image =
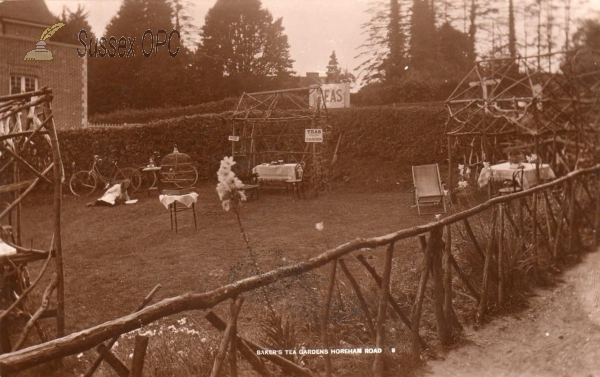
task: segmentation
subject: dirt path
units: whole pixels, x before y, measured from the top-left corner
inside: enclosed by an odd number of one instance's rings
[[[450,351],[445,360],[429,361],[423,376],[464,376],[475,377],[528,376],[561,377],[565,376],[600,377],[600,249],[594,253],[587,255],[583,263],[568,271],[563,276],[564,282],[550,290],[542,290],[535,292],[539,295],[530,300],[531,308],[519,314],[496,319],[478,331],[466,330],[467,345],[462,345]]]

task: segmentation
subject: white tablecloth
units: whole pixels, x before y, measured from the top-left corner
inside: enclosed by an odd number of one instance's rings
[[[160,202],[168,209],[171,204],[175,202],[181,203],[189,208],[192,204],[196,202],[199,195],[193,191],[192,193],[181,195],[160,195],[159,198]]]
[[[275,165],[267,164],[263,165],[259,165],[253,168],[253,173],[258,174],[259,181],[283,181],[296,179],[296,175],[295,168],[298,164],[293,163],[289,164]]]
[[[511,168],[509,162],[499,164],[490,166],[491,172],[491,177],[493,182],[511,181],[516,170]],[[523,184],[522,182],[523,189],[527,189],[539,184],[536,173],[536,163],[523,163]],[[542,181],[555,179],[556,178],[555,174],[548,164],[540,164],[539,169],[540,173],[540,177]],[[489,169],[483,168],[480,174],[478,181],[480,187],[483,187],[487,185],[489,181]]]

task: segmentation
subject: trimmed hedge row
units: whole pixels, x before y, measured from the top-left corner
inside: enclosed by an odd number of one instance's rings
[[[336,166],[329,170],[331,182],[340,181],[361,184],[394,185],[400,180],[406,180],[406,174],[410,174],[410,166],[414,165],[445,161],[447,153],[443,127],[448,115],[442,107],[368,107],[330,111],[330,128],[326,142],[327,161],[331,162],[339,135],[343,131]],[[139,167],[145,165],[154,151],[158,151],[162,157],[172,152],[175,144],[180,152],[188,154],[197,162],[200,176],[204,178],[213,177],[223,156],[231,155],[231,145],[227,138],[231,131],[225,117],[214,115],[196,115],[157,121],[146,125],[104,128],[94,128],[60,131],[59,136],[64,163],[68,173],[89,168],[94,154],[117,159],[120,167],[129,166]]]
[[[218,114],[234,110],[239,100],[238,98],[227,98],[222,100],[203,103],[196,105],[177,107],[146,109],[141,110],[137,109],[127,109],[115,111],[107,114],[95,114],[90,117],[90,122],[95,123],[115,123],[119,124],[124,123],[132,124],[141,123],[149,123],[154,121],[170,119],[180,117],[184,115]]]
[[[333,154],[341,131],[343,134],[338,152],[337,165],[329,171],[332,182],[341,181],[352,184],[391,188],[401,184],[412,182],[410,166],[433,163],[444,163],[447,159],[447,148],[444,125],[449,116],[443,106],[431,107],[399,107],[382,106],[376,107],[353,108],[331,111],[330,122],[332,132],[327,150]]]
[[[108,171],[109,167],[108,162],[113,159],[117,160],[120,167],[130,166],[135,167],[145,166],[152,155],[156,150],[163,157],[172,152],[175,144],[181,153],[186,153],[197,163],[200,176],[207,177],[209,167],[217,166],[224,155],[231,155],[231,145],[227,138],[230,132],[224,119],[213,115],[197,115],[154,122],[146,125],[117,127],[93,128],[60,131],[58,136],[61,144],[61,152],[65,168],[68,174],[84,169],[89,169],[95,154],[103,157],[106,161],[101,171]]]

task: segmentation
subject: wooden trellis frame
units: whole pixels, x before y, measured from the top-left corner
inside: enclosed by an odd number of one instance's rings
[[[7,223],[3,227],[3,242],[16,249],[16,254],[0,257],[0,292],[4,298],[0,313],[0,354],[14,352],[21,348],[33,328],[35,328],[41,341],[47,341],[47,335],[38,320],[45,318],[54,317],[56,321],[56,337],[64,336],[65,325],[64,300],[64,284],[60,220],[63,171],[54,118],[52,114],[52,91],[46,87],[37,91],[0,97],[0,194],[6,202],[6,207],[0,211],[0,220]],[[32,246],[24,246],[21,202],[41,183],[49,184],[53,188],[52,241],[47,249],[39,249]],[[24,304],[45,273],[51,274],[50,282],[43,294],[41,306],[33,313],[29,313]],[[26,265],[39,261],[44,261],[37,277],[30,281]],[[27,320],[26,325],[17,333],[18,321]],[[19,335],[13,345],[11,341],[11,335]],[[55,300],[51,299],[56,290]]]
[[[445,102],[450,116],[445,125],[449,158],[448,182],[453,188],[453,175],[454,165],[461,163],[478,169],[483,161],[495,163],[506,159],[506,151],[512,149],[527,153],[535,153],[543,163],[549,163],[555,172],[562,175],[581,167],[590,166],[593,162],[600,140],[598,129],[600,125],[600,52],[587,49],[572,52],[552,54],[556,61],[562,61],[556,72],[546,72],[539,67],[540,56],[499,59],[479,61]]]
[[[305,175],[310,181],[314,188],[320,187],[325,179],[324,152],[325,141],[321,143],[305,143],[305,129],[322,129],[325,137],[328,133],[327,125],[328,115],[321,87],[315,85],[310,87],[251,93],[243,93],[233,114],[229,120],[232,130],[232,135],[239,140],[232,140],[232,155],[242,162],[243,175],[247,175],[253,167],[261,163],[282,159],[286,162],[303,162],[305,166]]]

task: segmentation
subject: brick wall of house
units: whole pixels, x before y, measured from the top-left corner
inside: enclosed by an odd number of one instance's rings
[[[14,35],[33,39],[38,40],[45,29],[46,28],[41,26],[39,27],[19,24],[6,21],[4,24],[4,33],[10,35]]]
[[[76,50],[77,46],[70,45],[48,41],[46,48],[53,53],[54,61],[24,61],[23,59],[27,52],[35,49],[36,40],[32,39],[26,40],[20,37],[14,37],[6,35],[0,35],[0,95],[8,95],[10,90],[10,75],[34,76],[38,78],[38,87],[51,87],[54,93],[53,110],[57,127],[61,129],[77,128],[87,124],[87,100],[84,86],[87,79],[87,73],[84,69],[85,59],[78,56]]]

